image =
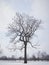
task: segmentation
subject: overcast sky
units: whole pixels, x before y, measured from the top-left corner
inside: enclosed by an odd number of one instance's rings
[[[16,12],[25,13],[29,15],[31,15],[34,16],[36,19],[41,19],[42,21],[40,29],[36,32],[36,34],[38,37],[35,37],[35,39],[36,41],[39,41],[39,44],[40,44],[40,49],[38,49],[36,50],[36,49],[32,49],[31,47],[29,47],[29,45],[28,45],[28,50],[29,50],[29,52],[27,52],[31,57],[32,53],[35,53],[36,52],[37,53],[40,50],[40,51],[46,51],[47,53],[49,53],[49,0],[0,0],[0,44],[3,51],[3,54],[7,55],[7,56],[11,56],[12,54],[13,53],[13,55],[17,53],[17,56],[19,54],[20,55],[21,54],[22,57],[22,54],[21,53],[22,53],[23,51],[18,51],[16,50],[16,52],[12,52],[7,49],[7,47],[9,43],[9,37],[6,37],[7,27],[9,23],[12,22],[12,18],[14,17]],[[31,54],[29,54],[30,52]],[[33,52],[33,51],[35,51]],[[31,49],[32,49],[32,50]]]

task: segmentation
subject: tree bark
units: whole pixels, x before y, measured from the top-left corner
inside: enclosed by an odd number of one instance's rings
[[[27,63],[27,42],[23,42],[25,43],[24,52],[24,63]]]

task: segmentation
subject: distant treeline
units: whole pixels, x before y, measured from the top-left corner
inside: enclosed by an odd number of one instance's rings
[[[43,60],[48,61],[49,61],[49,55],[45,56],[44,58],[44,56],[42,57],[38,57],[34,56],[30,58],[27,58],[27,60],[30,60],[28,61],[32,60],[36,61],[36,60],[40,61],[38,60],[45,61]],[[24,58],[20,57],[19,56],[19,60],[24,60]]]
[[[36,61],[36,60],[40,61],[39,60],[43,61],[44,60],[49,61],[49,54],[48,54],[45,52],[40,52],[40,50],[37,54],[37,57],[35,54],[30,57],[27,55],[27,60],[30,60],[28,61],[32,60]],[[15,55],[10,56],[12,57],[3,56],[5,55],[1,56],[0,55],[0,60],[24,60],[24,57],[21,56],[21,57],[16,58]]]
[[[40,61],[38,60],[45,61],[43,60],[48,61],[49,61],[49,55],[48,55],[41,57],[36,57],[34,54],[31,58],[27,58],[27,60],[31,61],[32,60],[36,61],[36,60]],[[0,60],[24,60],[24,58],[22,57],[16,58],[13,56],[14,57],[10,57],[2,56],[1,58],[0,56]]]
[[[16,58],[9,57],[3,56],[1,58],[0,56],[0,60],[16,60]]]

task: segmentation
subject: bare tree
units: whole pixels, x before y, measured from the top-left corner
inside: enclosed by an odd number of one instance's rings
[[[10,25],[9,23],[8,29],[9,31],[9,35],[12,35],[11,43],[12,41],[15,45],[18,41],[19,44],[19,41],[23,42],[22,46],[20,47],[22,48],[17,48],[21,50],[24,48],[24,63],[27,63],[27,58],[26,54],[27,50],[26,52],[28,42],[33,48],[37,48],[36,47],[37,44],[33,45],[30,41],[30,40],[34,34],[37,29],[38,29],[41,22],[42,21],[37,20],[31,16],[24,14],[22,14],[16,13],[16,15],[13,19],[13,21]],[[16,39],[17,37],[18,39],[19,40]],[[15,50],[17,49],[16,47]]]
[[[3,49],[1,48],[1,44],[0,46],[0,58],[3,54]]]

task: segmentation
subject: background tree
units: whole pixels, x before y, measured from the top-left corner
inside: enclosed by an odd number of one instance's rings
[[[35,32],[38,28],[41,22],[42,21],[37,20],[31,16],[24,14],[22,14],[16,13],[16,15],[13,19],[13,21],[10,25],[9,23],[8,29],[9,31],[9,35],[12,35],[11,41],[9,41],[14,43],[14,45],[18,42],[19,44],[19,41],[23,42],[22,46],[20,47],[22,48],[17,48],[21,50],[24,48],[24,63],[27,63],[27,58],[26,54],[27,50],[26,52],[28,42],[32,47],[36,48],[34,47],[38,44],[33,45],[30,41],[30,40],[34,34]],[[15,50],[17,49],[16,47]],[[18,39],[18,40],[17,41],[17,39]],[[20,43],[20,45],[21,45],[21,44]]]
[[[0,53],[2,56],[3,50],[1,47],[1,44],[0,47]]]

